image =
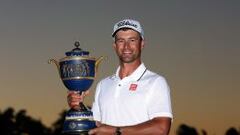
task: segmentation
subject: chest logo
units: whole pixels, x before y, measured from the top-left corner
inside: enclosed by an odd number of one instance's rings
[[[129,88],[130,91],[136,91],[138,85],[136,84],[131,84]]]

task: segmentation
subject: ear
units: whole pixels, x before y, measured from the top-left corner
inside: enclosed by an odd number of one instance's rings
[[[113,42],[113,46],[114,50],[116,50],[116,46],[115,42]]]
[[[143,49],[145,45],[145,40],[142,40],[141,43],[141,49]]]

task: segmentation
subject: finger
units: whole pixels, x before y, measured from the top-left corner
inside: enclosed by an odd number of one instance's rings
[[[88,90],[84,92],[85,95],[89,95],[90,94],[90,90]]]
[[[80,92],[76,91],[67,91],[68,94],[78,94]]]
[[[68,100],[70,100],[70,101],[75,99],[79,99],[82,98],[79,94],[75,93],[71,92],[73,93],[69,93],[67,96]]]
[[[81,101],[81,99],[74,98],[70,99],[72,98],[68,99],[68,104],[71,106],[79,105],[79,104]]]
[[[79,95],[79,92],[77,91],[68,91],[68,95]]]
[[[79,105],[80,101],[73,101],[75,102],[71,101],[73,102],[69,102],[69,105],[73,106],[78,105]]]
[[[89,135],[93,135],[97,133],[97,128],[93,129],[91,129],[88,133]]]
[[[74,108],[79,106],[79,102],[69,102],[68,104],[70,108]]]
[[[79,104],[81,100],[80,96],[73,95],[69,94],[71,95],[68,95],[67,100],[69,107],[74,108],[77,106],[79,106]]]
[[[78,103],[82,100],[80,98],[70,97],[72,96],[68,97],[67,96],[67,101],[69,105]]]
[[[96,121],[96,126],[99,127],[102,125],[104,125],[100,123],[102,122]]]

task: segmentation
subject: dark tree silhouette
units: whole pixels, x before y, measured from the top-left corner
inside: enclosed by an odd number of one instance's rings
[[[53,123],[51,127],[47,127],[39,120],[33,118],[27,115],[27,111],[26,110],[22,110],[18,111],[15,115],[15,112],[13,108],[10,107],[3,111],[0,110],[0,135],[61,135],[63,123],[65,118],[66,110],[64,110],[59,114],[59,118]],[[185,124],[181,124],[178,128],[176,132],[176,135],[199,135],[197,131],[194,127],[189,126]],[[225,133],[225,135],[240,135],[239,131],[233,127],[230,127]],[[201,134],[203,135],[207,135],[207,133],[205,130],[201,130]]]
[[[67,111],[65,110],[64,110],[58,115],[60,116],[59,119],[58,119],[53,123],[52,128],[53,131],[52,132],[53,135],[60,135],[62,131],[63,127],[63,124],[65,119],[65,115]]]
[[[240,133],[233,127],[230,128],[226,131],[225,135],[240,135]]]
[[[9,107],[2,113],[0,113],[0,134],[3,135],[50,135],[50,129],[43,125],[41,121],[39,120],[34,119],[29,116],[26,115],[26,110],[20,110],[15,116],[14,113],[14,109],[10,107]]]
[[[203,130],[201,130],[202,134],[203,135],[207,135],[207,130],[206,132],[203,128]]]
[[[3,135],[15,135],[16,133],[16,127],[14,121],[14,110],[13,108],[9,108],[7,109],[1,114],[0,119],[0,134]]]
[[[16,115],[16,125],[18,129],[18,132],[21,133],[26,133],[32,135],[49,135],[50,133],[50,129],[49,129],[45,126],[44,126],[40,120],[36,120],[32,118],[31,117],[26,115],[26,110],[20,110]]]
[[[180,135],[198,135],[197,130],[196,129],[185,124],[181,124],[177,130],[177,133],[175,134]]]

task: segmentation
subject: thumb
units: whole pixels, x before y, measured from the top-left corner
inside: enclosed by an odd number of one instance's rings
[[[90,91],[91,90],[88,90],[84,92],[83,93],[84,96],[89,95]]]
[[[91,129],[88,133],[89,135],[93,135],[96,134],[97,130],[96,127],[95,129]]]

